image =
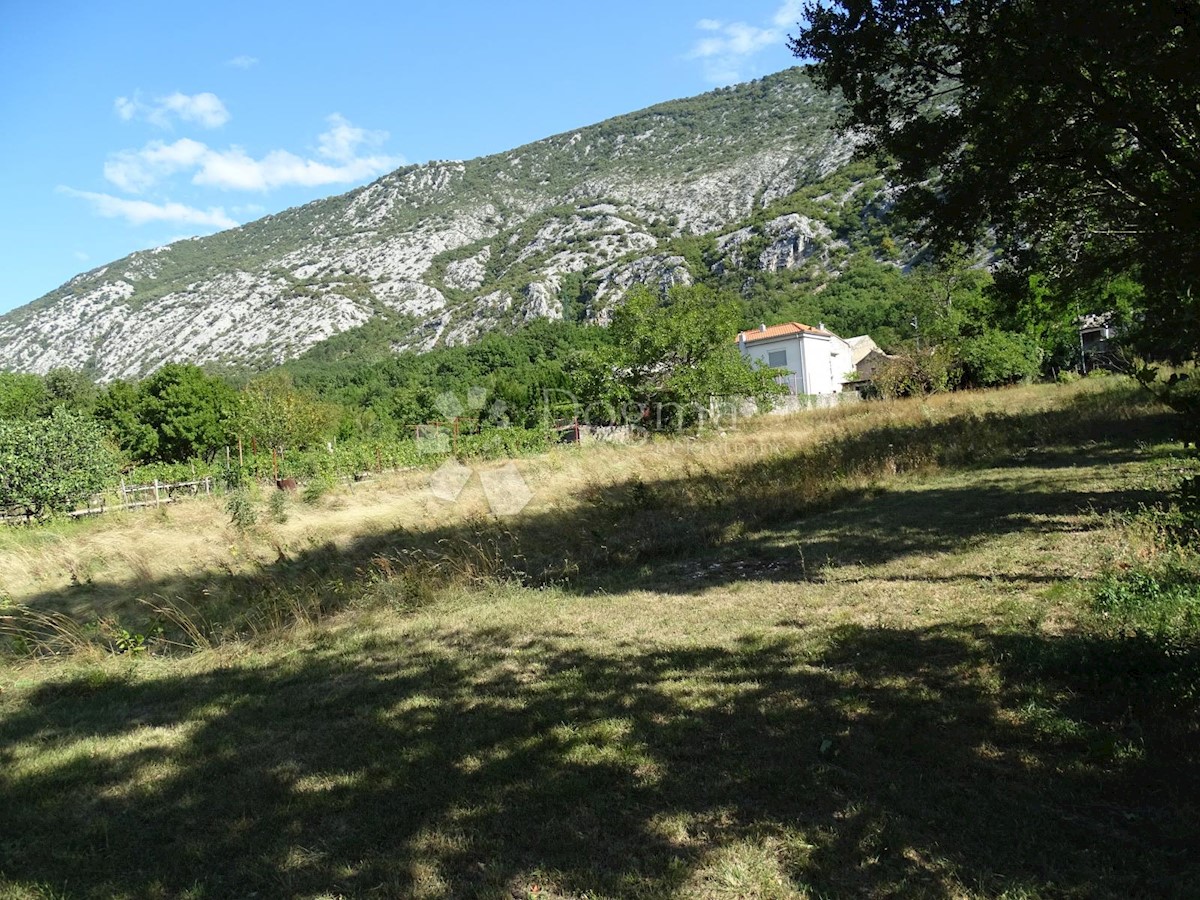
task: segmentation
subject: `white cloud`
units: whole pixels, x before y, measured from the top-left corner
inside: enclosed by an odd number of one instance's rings
[[[803,19],[803,0],[786,0],[773,16],[773,22],[776,27],[782,29],[792,28]]]
[[[189,95],[178,92],[150,101],[144,101],[136,91],[133,97],[118,97],[114,102],[114,108],[119,118],[126,122],[138,116],[161,128],[170,128],[174,119],[196,124],[206,128],[217,128],[229,121],[230,115],[223,102],[214,94],[207,92]]]
[[[114,108],[119,118],[125,121],[129,121],[137,114],[138,108],[137,102],[125,97],[118,97],[114,102]]]
[[[240,55],[226,61],[225,65],[235,68],[242,69],[248,69],[258,64],[259,59],[249,55]]]
[[[727,22],[711,19],[701,19],[695,27],[705,35],[696,41],[687,56],[701,61],[706,79],[715,84],[727,84],[741,79],[749,63],[760,53],[768,48],[784,46],[788,30],[803,17],[803,0],[785,0],[765,25],[755,25],[741,21]]]
[[[348,162],[355,159],[360,145],[371,148],[378,148],[387,140],[388,134],[382,131],[370,131],[354,126],[338,113],[334,113],[327,118],[330,129],[318,137],[318,148],[320,155],[338,162]]]
[[[231,116],[223,103],[216,95],[206,92],[190,96],[178,92],[168,96],[163,103],[166,109],[185,121],[196,123],[206,128],[216,128],[226,123]]]
[[[88,201],[97,215],[106,218],[121,218],[133,225],[164,222],[219,228],[235,228],[239,224],[227,215],[222,207],[214,207],[204,210],[174,202],[158,204],[147,201],[121,198],[106,194],[78,190],[64,186],[58,186],[58,192]]]
[[[700,40],[693,49],[692,56],[699,58],[709,58],[726,56],[736,58],[749,56],[779,41],[779,35],[775,30],[765,29],[739,22],[724,24],[719,30],[719,36]]]
[[[216,151],[201,142],[186,138],[170,143],[152,141],[139,150],[125,150],[111,156],[104,165],[105,178],[120,189],[132,193],[145,191],[171,175],[191,170],[193,184],[229,190],[265,191],[286,186],[315,186],[350,183],[380,175],[403,164],[403,158],[375,152],[387,139],[387,132],[371,131],[355,126],[339,114],[328,117],[329,129],[317,137],[317,153],[321,160],[307,159],[285,150],[274,150],[257,159],[237,145]]]
[[[233,147],[226,151],[209,153],[192,179],[193,183],[229,190],[248,190],[265,191],[290,185],[315,186],[355,182],[381,174],[400,165],[403,161],[398,158],[383,156],[373,156],[340,160],[336,165],[303,158],[284,150],[272,151],[260,159],[251,158],[241,148]]]
[[[199,165],[209,150],[206,144],[187,138],[169,144],[159,141],[152,141],[140,150],[124,150],[109,157],[104,166],[104,175],[109,182],[128,192],[137,193],[150,188],[165,176]]]
[[[87,262],[90,258],[89,254],[83,251],[77,250],[72,253],[75,259],[81,262]]]

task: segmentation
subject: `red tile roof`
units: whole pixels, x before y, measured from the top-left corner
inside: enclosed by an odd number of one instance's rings
[[[808,325],[794,322],[789,322],[767,327],[763,329],[757,329],[741,332],[738,337],[739,343],[743,340],[748,343],[760,340],[764,340],[806,333],[830,337],[831,333]]]

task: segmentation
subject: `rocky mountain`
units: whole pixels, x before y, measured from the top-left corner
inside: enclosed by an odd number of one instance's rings
[[[754,82],[660,105],[503,153],[466,162],[438,161],[399,169],[364,187],[216,234],[143,251],[75,277],[62,287],[0,318],[0,368],[39,372],[62,366],[85,370],[103,379],[137,377],[170,360],[266,367],[296,356],[331,336],[383,316],[394,323],[396,349],[468,342],[491,329],[514,327],[538,317],[576,316],[600,321],[631,285],[690,283],[697,262],[679,250],[692,235],[707,235],[717,255],[703,264],[715,269],[750,266],[769,271],[828,263],[839,243],[836,220],[878,198],[860,183],[834,179],[853,154],[850,142],[835,132],[836,104],[797,68]]]

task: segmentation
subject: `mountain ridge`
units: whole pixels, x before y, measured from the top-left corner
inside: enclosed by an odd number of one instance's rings
[[[419,350],[470,341],[494,328],[512,328],[536,318],[575,315],[601,322],[632,283],[688,284],[696,274],[674,245],[690,236],[728,237],[723,233],[845,166],[855,148],[834,126],[839,105],[796,67],[750,83],[660,104],[474,160],[443,160],[405,166],[350,191],[282,211],[226,231],[136,253],[81,274],[40,298],[0,318],[0,368],[38,372],[61,366],[84,370],[103,380],[143,376],[168,360],[265,368],[296,357],[321,341],[384,314],[407,325],[395,348]],[[790,223],[810,246],[837,242],[831,228],[812,220]],[[812,257],[793,237],[785,268]]]

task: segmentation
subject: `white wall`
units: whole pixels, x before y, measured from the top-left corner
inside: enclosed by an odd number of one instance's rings
[[[799,376],[798,393],[812,395],[839,393],[853,369],[850,346],[835,336],[804,333],[754,341],[739,345],[742,354],[751,361],[760,361],[765,366],[770,365],[771,352],[785,351],[787,356],[786,370]]]
[[[771,352],[785,351],[787,355],[786,369],[790,372],[801,375],[800,392],[810,393],[804,382],[802,345],[798,335],[786,335],[780,337],[749,342],[740,346],[741,354],[752,361],[761,361],[763,366],[770,366],[769,359]]]
[[[830,361],[830,353],[831,341],[829,337],[810,334],[800,336],[803,348],[804,366],[805,394],[826,394],[835,392]]]
[[[848,342],[835,335],[831,337],[830,356],[831,383],[835,392],[840,392],[847,381],[851,381],[855,379],[854,351]]]

